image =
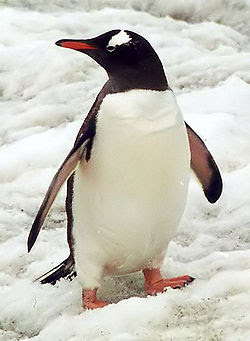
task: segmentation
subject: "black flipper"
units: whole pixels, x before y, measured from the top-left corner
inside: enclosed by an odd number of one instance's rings
[[[104,97],[103,92],[107,88],[108,82],[107,82],[97,97],[97,98],[84,121],[79,131],[75,142],[73,147],[69,153],[59,169],[55,175],[49,187],[42,203],[37,214],[30,231],[28,239],[28,253],[33,246],[35,242],[46,217],[60,189],[64,183],[70,176],[73,172],[79,160],[85,151],[86,162],[90,157],[93,140],[95,134],[95,130],[96,116],[99,109],[101,103]]]
[[[30,251],[34,244],[46,217],[60,189],[64,183],[74,170],[81,156],[88,141],[87,137],[86,139],[83,139],[82,143],[72,149],[59,169],[55,175],[49,187],[42,203],[37,214],[32,226],[30,232],[28,239],[28,252]]]
[[[212,156],[202,139],[198,136],[192,128],[185,122],[187,130],[189,140],[191,155],[191,167],[195,173],[202,186],[205,195],[207,199],[210,203],[215,203],[219,198],[222,192],[223,185],[222,180],[219,169]]]

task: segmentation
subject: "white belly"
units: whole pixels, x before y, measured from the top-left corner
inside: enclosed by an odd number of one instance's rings
[[[75,240],[75,254],[78,273],[83,286],[94,287],[103,273],[119,274],[136,271],[148,267],[158,266],[165,254],[167,246],[179,222],[185,208],[189,171],[189,150],[186,132],[181,115],[176,104],[174,96],[170,91],[160,92],[144,90],[134,90],[126,93],[109,95],[105,98],[97,119],[97,128],[90,161],[81,160],[76,170],[74,190],[73,209],[74,220],[73,233]]]

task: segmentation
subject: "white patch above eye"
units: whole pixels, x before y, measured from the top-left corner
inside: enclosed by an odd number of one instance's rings
[[[108,48],[110,46],[119,46],[123,44],[125,44],[132,40],[132,38],[124,31],[120,31],[120,32],[112,37],[108,44]]]

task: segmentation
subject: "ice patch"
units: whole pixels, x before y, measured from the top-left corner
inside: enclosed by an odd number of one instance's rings
[[[121,30],[118,34],[114,35],[109,42],[108,46],[120,46],[120,45],[128,43],[132,39],[126,32]]]

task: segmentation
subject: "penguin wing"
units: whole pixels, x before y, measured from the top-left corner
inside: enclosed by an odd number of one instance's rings
[[[107,81],[99,93],[81,127],[78,133],[73,147],[53,178],[31,228],[28,239],[28,252],[30,251],[34,244],[40,231],[44,221],[60,189],[69,176],[73,173],[76,166],[84,151],[86,150],[86,154],[85,158],[87,162],[90,158],[91,151],[94,135],[95,137],[96,118],[101,104],[105,96],[113,91],[111,82]],[[68,184],[68,191],[72,190],[73,183],[71,180]],[[69,239],[71,239],[71,227],[69,223],[68,230]]]
[[[71,150],[62,164],[53,178],[48,189],[34,221],[31,228],[28,239],[28,252],[30,251],[34,244],[46,217],[60,189],[68,177],[71,175],[83,153],[90,138],[89,134],[83,134],[78,140],[77,142]]]
[[[205,195],[207,199],[210,203],[215,203],[219,198],[221,194],[223,185],[222,184],[222,180],[219,169],[212,156],[202,139],[198,136],[192,128],[185,122],[189,141],[191,153],[191,168],[195,173],[198,179],[202,186]]]

